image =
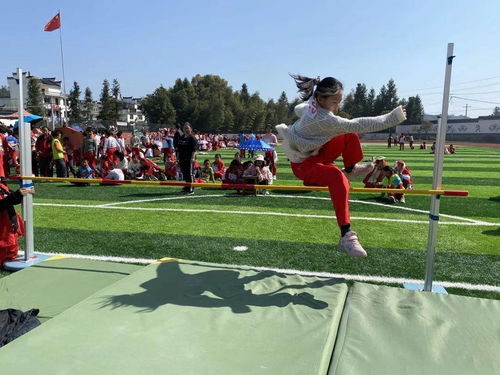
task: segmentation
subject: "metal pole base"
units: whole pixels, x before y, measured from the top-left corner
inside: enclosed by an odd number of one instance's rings
[[[49,255],[35,253],[34,255],[27,260],[24,259],[24,256],[20,256],[15,259],[10,261],[6,261],[3,265],[3,269],[10,271],[17,271],[31,266],[39,263],[53,256]]]
[[[402,285],[405,289],[417,291],[424,291],[424,284],[423,284],[403,283]],[[445,288],[439,285],[432,285],[432,292],[442,294],[448,294]]]

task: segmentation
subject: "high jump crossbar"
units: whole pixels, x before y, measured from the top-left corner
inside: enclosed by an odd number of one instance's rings
[[[93,184],[116,185],[128,184],[137,185],[153,185],[185,187],[193,187],[213,189],[252,190],[271,190],[294,191],[328,191],[328,187],[324,186],[306,186],[284,185],[264,185],[242,184],[234,184],[192,183],[165,181],[120,180],[122,181],[101,178],[91,179],[71,178],[41,177],[17,176],[10,178],[16,180],[24,180],[54,182],[64,182]],[[350,193],[390,193],[416,195],[432,195],[455,196],[468,196],[468,191],[462,190],[426,189],[411,190],[403,189],[381,188],[350,188]]]

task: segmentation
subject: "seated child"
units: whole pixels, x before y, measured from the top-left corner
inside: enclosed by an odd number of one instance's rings
[[[404,161],[400,160],[397,160],[394,166],[394,171],[398,174],[402,181],[403,187],[410,190],[413,188],[413,184],[411,172],[409,170]]]
[[[423,144],[420,145],[420,149],[421,149],[425,150],[426,148],[426,142],[425,141],[421,143]]]
[[[271,171],[268,165],[266,165],[265,160],[263,155],[257,155],[255,162],[255,166],[257,181],[258,185],[268,185],[272,184],[273,180],[273,176]],[[261,192],[263,195],[267,195],[270,193],[266,190],[262,190]]]
[[[221,180],[224,175],[225,171],[225,165],[223,161],[222,160],[221,154],[216,154],[215,156],[215,160],[212,164],[212,166],[214,173],[214,178],[220,180]]]
[[[402,180],[401,179],[394,169],[389,166],[385,166],[383,169],[384,177],[383,184],[385,188],[401,189],[403,190]],[[388,193],[388,203],[405,203],[404,194]]]
[[[210,161],[211,160],[208,159],[204,160],[203,166],[200,173],[201,174],[200,178],[205,182],[215,182],[214,174],[214,170],[213,169],[210,165]]]
[[[451,144],[450,145],[448,149],[449,153],[451,154],[455,154],[456,150],[454,146]]]
[[[109,162],[110,170],[106,176],[105,175],[105,179],[121,181],[125,180],[123,171],[116,166],[115,163],[111,162]]]
[[[84,159],[78,167],[76,172],[75,175],[76,178],[87,179],[91,179],[94,177],[94,173],[93,169],[89,166],[89,163],[87,159]],[[80,186],[88,186],[91,184],[87,183],[77,182],[71,182],[75,185]]]
[[[11,260],[16,258],[19,250],[18,237],[24,235],[24,231],[23,222],[20,216],[16,212],[14,206],[21,203],[23,196],[30,194],[34,194],[34,188],[22,188],[14,192],[11,191],[7,185],[0,183],[0,268],[5,261]]]
[[[380,156],[374,158],[374,166],[371,172],[368,173],[363,180],[364,186],[366,188],[374,188],[381,187],[383,178],[384,178],[383,169],[386,165],[385,158],[386,157]]]
[[[91,167],[90,168],[89,163],[87,159],[84,159],[81,163],[77,170],[76,175],[77,178],[90,179],[94,178],[93,177],[93,171]]]
[[[242,178],[242,169],[241,169],[238,161],[237,160],[233,160],[230,164],[229,168],[226,169],[224,178],[223,182],[227,184],[238,184],[242,183],[241,176]]]
[[[125,156],[124,152],[117,150],[114,153],[116,157],[117,161],[116,164],[116,168],[118,168],[125,172],[127,171],[128,167],[128,160]]]
[[[141,177],[142,177],[142,164],[140,160],[139,155],[138,153],[132,153],[132,158],[128,165],[127,172],[131,179],[135,179]]]
[[[243,171],[242,176],[245,177],[255,177],[257,174],[256,168],[254,163],[251,161],[247,161],[243,163]]]

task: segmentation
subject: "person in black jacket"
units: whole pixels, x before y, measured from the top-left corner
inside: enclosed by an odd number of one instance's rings
[[[0,268],[6,260],[16,259],[19,247],[18,242],[18,237],[24,234],[23,222],[19,215],[16,212],[14,205],[21,204],[23,196],[34,193],[34,188],[22,188],[14,192],[11,191],[7,185],[0,183]]]
[[[185,182],[189,183],[193,183],[193,165],[195,161],[195,158],[198,145],[197,139],[195,137],[192,133],[192,128],[190,123],[186,122],[183,127],[183,134],[178,137],[177,142],[177,159],[178,163],[183,175]],[[187,194],[194,194],[194,190],[191,186],[187,186],[183,188],[182,193]]]

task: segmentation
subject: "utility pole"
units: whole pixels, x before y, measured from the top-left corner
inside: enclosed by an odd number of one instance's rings
[[[467,117],[468,111],[468,104],[466,104],[465,107],[465,117]]]

